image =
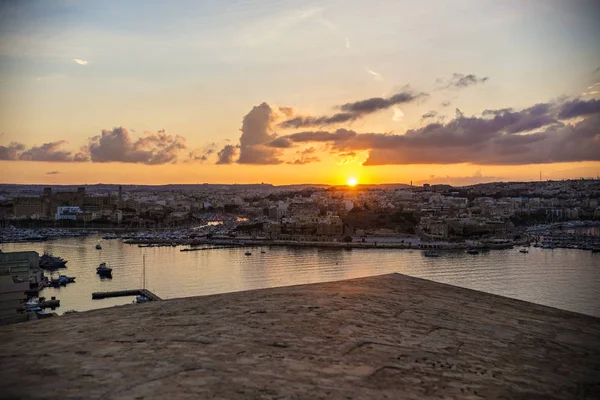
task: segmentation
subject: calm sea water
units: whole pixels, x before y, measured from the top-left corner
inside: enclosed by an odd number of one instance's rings
[[[395,272],[514,298],[600,317],[600,254],[570,249],[544,249],[531,247],[528,254],[519,253],[518,248],[471,255],[461,252],[443,254],[438,258],[427,258],[418,250],[292,248],[288,247],[251,247],[252,256],[245,256],[246,248],[236,248],[188,252],[180,252],[181,247],[145,248],[125,244],[120,240],[103,240],[103,251],[94,249],[99,237],[85,237],[53,240],[41,243],[1,244],[2,251],[36,250],[41,253],[47,250],[70,261],[63,274],[76,277],[76,283],[60,288],[45,288],[42,293],[45,297],[55,296],[62,301],[59,314],[71,309],[80,311],[130,303],[134,298],[91,300],[91,292],[142,288],[143,254],[146,259],[146,287],[164,299],[347,279]],[[100,279],[94,270],[100,262],[107,262],[113,269],[113,280]]]

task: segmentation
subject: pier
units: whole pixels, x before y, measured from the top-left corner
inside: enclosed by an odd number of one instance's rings
[[[161,301],[162,299],[158,296],[150,291],[146,289],[133,289],[131,290],[126,290],[103,292],[96,292],[92,293],[92,299],[100,299],[116,297],[137,296],[139,295],[144,296],[151,301]]]

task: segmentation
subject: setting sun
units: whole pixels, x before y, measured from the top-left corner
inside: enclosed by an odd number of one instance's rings
[[[352,187],[357,185],[358,181],[357,178],[353,177],[351,177],[347,179],[347,184]]]

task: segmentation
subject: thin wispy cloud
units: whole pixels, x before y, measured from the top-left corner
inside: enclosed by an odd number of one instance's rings
[[[86,60],[84,60],[75,58],[74,60],[73,58],[73,62],[74,62],[79,65],[84,66],[88,65],[90,63]]]
[[[383,81],[383,78],[381,74],[368,68],[367,67],[367,72],[374,77],[374,79],[379,81]]]
[[[347,39],[346,37],[345,42],[345,47],[349,49],[351,48],[351,43],[348,37]]]

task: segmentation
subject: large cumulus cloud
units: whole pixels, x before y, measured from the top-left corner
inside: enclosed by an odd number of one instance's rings
[[[183,137],[169,135],[163,130],[153,133],[149,133],[133,141],[128,131],[122,127],[118,127],[111,130],[103,130],[101,135],[91,138],[87,148],[91,161],[96,162],[112,162],[139,163],[151,165],[170,163],[175,162],[179,151],[186,149],[185,140]]]

